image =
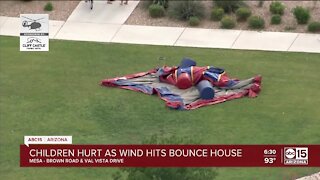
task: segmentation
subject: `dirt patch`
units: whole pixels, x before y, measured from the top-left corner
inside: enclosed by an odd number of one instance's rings
[[[259,1],[244,1],[249,6],[251,10],[253,15],[258,15],[263,17],[265,21],[265,31],[276,31],[283,32],[281,31],[300,32],[307,32],[307,25],[298,25],[292,13],[292,9],[297,6],[302,6],[309,9],[311,13],[311,17],[310,21],[320,21],[320,1],[315,4],[313,1],[282,1],[286,8],[283,16],[282,17],[282,23],[279,25],[271,25],[270,23],[272,14],[269,11],[269,6],[272,1],[265,1],[262,7],[258,7]],[[126,22],[126,24],[135,25],[163,26],[180,27],[188,27],[188,23],[170,18],[168,16],[161,18],[154,19],[149,16],[148,11],[145,6],[143,1],[141,1]],[[220,27],[220,23],[209,20],[211,10],[213,7],[213,1],[201,1],[205,6],[205,12],[206,16],[201,22],[198,28],[219,29]],[[249,29],[246,22],[237,23],[235,29],[241,29],[245,30]],[[234,13],[230,15],[235,16]]]
[[[30,13],[31,14],[36,13],[45,14],[49,14],[50,21],[51,20],[59,20],[66,21],[72,12],[76,7],[79,4],[80,0],[70,1],[20,1],[14,0],[16,1],[0,1],[0,16],[19,17],[20,17],[20,14],[26,14]],[[52,2],[53,6],[53,11],[44,11],[44,7],[48,2]]]

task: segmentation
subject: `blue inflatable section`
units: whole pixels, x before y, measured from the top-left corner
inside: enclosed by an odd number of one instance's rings
[[[214,98],[214,94],[215,94],[212,84],[207,80],[203,80],[201,81],[197,84],[197,88],[199,92],[200,96],[201,99],[208,100]]]
[[[180,66],[177,70],[177,75],[179,78],[180,74],[184,73],[188,73],[191,78],[191,67],[181,68]]]
[[[189,58],[183,58],[179,67],[180,68],[187,68],[192,66],[196,66],[196,62],[193,60]]]

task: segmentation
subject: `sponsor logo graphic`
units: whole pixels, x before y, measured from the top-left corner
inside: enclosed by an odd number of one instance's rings
[[[285,147],[284,150],[284,164],[287,165],[308,165],[308,148],[306,147]]]
[[[41,23],[39,21],[45,18],[33,19],[30,18],[25,16],[21,16],[21,17],[27,19],[22,21],[22,26],[25,27],[29,27],[29,30],[36,29],[34,30],[39,31],[41,27]]]
[[[26,43],[41,43],[41,40],[38,38],[34,37],[30,37],[28,38]]]
[[[21,22],[20,43],[20,51],[48,51],[49,49],[49,19],[48,14],[21,14],[20,16]]]

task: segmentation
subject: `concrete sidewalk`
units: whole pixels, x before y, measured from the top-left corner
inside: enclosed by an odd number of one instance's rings
[[[320,172],[313,174],[309,176],[302,177],[298,179],[295,180],[319,180],[320,178]]]
[[[50,20],[49,25],[49,38],[54,39],[105,42],[137,44],[176,46],[189,47],[216,48],[252,50],[278,51],[305,52],[320,53],[320,34],[293,33],[283,32],[264,32],[237,30],[209,29],[195,28],[169,27],[150,26],[128,25],[123,25],[139,2],[137,1],[129,1],[129,5],[120,5],[118,0],[109,5],[104,1],[95,1],[93,10],[90,10],[89,5],[82,0],[72,13],[66,22],[62,21],[54,21]],[[19,36],[21,23],[19,18],[5,17],[0,15],[0,35]]]
[[[139,1],[131,1],[126,5],[120,5],[120,1],[113,1],[112,4],[107,4],[107,1],[94,1],[94,5],[92,11],[89,7],[89,3],[87,3],[83,1],[81,1],[76,8],[72,13],[67,20],[67,22],[91,23],[100,24],[124,24],[127,19],[136,7],[138,5]]]
[[[21,22],[20,18],[12,17],[8,17],[0,16],[0,35],[13,36],[19,36],[20,34],[21,26]],[[59,30],[61,29],[65,22],[64,21],[60,21],[50,20],[49,23],[49,38],[53,39],[56,35]]]

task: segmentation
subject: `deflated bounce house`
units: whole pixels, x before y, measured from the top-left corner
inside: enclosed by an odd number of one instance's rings
[[[223,69],[212,66],[199,67],[194,60],[188,58],[184,58],[179,66],[169,67],[165,66],[160,68],[153,69],[148,71],[125,76],[102,80],[101,85],[111,87],[116,87],[140,92],[151,95],[156,94],[165,101],[167,106],[174,109],[185,110],[195,109],[203,106],[212,105],[247,96],[251,98],[257,96],[261,89],[261,84],[262,76],[257,76],[243,80],[229,78],[227,74]]]

